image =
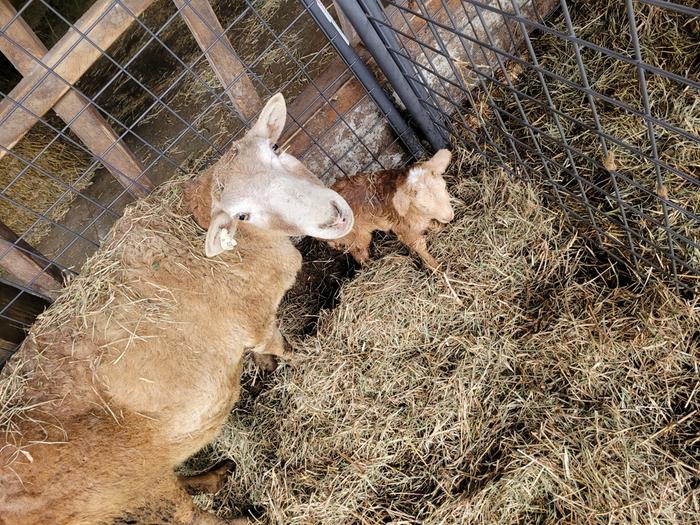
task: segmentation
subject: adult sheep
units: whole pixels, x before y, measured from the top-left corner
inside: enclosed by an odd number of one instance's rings
[[[0,525],[104,523],[128,511],[167,514],[168,524],[232,524],[194,507],[186,488],[216,484],[211,474],[187,480],[176,477],[174,468],[217,436],[239,395],[242,361],[245,351],[284,356],[284,341],[276,325],[276,310],[285,291],[292,286],[302,260],[288,236],[309,235],[325,239],[343,237],[353,226],[352,210],[338,194],[327,188],[293,156],[273,150],[287,117],[284,99],[280,93],[269,100],[255,125],[222,159],[188,187],[181,183],[167,184],[126,211],[99,252],[89,260],[84,271],[36,322],[24,344],[6,366],[0,384],[6,402],[0,417]]]

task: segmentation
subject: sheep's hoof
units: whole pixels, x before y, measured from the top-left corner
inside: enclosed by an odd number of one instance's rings
[[[218,476],[218,479],[215,485],[211,487],[213,490],[209,492],[213,494],[220,491],[224,487],[230,476],[234,473],[236,466],[232,460],[223,460],[213,467],[209,472],[214,476]]]
[[[368,252],[361,252],[357,253],[355,252],[351,252],[351,254],[354,260],[360,265],[364,265],[370,258],[370,256]]]
[[[225,460],[212,467],[210,470],[198,475],[192,476],[180,476],[181,483],[187,492],[192,495],[202,493],[214,494],[220,491],[225,486],[226,482],[235,469],[235,463],[230,460]]]
[[[277,357],[271,354],[267,354],[253,353],[252,357],[255,364],[258,368],[266,372],[273,372],[277,369],[278,365]]]

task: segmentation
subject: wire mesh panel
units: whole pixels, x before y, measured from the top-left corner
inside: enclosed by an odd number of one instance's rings
[[[375,0],[340,0],[344,10],[362,14],[370,23],[372,32],[391,55],[431,123],[445,140],[460,140],[512,173],[543,179],[551,197],[576,224],[584,236],[643,280],[652,274],[672,280],[681,292],[692,292],[700,275],[700,224],[698,217],[700,190],[700,13],[697,2],[669,2],[657,0],[592,1],[516,0],[416,0],[406,3],[388,0],[384,7]]]
[[[279,146],[290,150],[327,182],[370,166],[394,165],[407,155],[385,120],[400,124],[397,134],[405,141],[418,142],[390,103],[377,107],[378,91],[367,93],[351,74],[346,63],[359,58],[341,59],[304,4],[294,0],[81,0],[69,2],[42,0],[0,0],[0,96],[0,333],[1,349],[13,350],[34,318],[98,247],[127,204],[176,174],[200,171],[215,160],[254,122],[262,102],[278,91],[287,98],[289,117]]]

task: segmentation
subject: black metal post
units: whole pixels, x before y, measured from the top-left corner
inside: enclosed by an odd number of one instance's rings
[[[409,112],[425,137],[435,150],[447,147],[447,141],[437,130],[430,115],[422,104],[401,70],[387,49],[383,41],[369,21],[366,14],[356,0],[338,0],[338,3],[348,19],[355,29],[366,47]],[[310,0],[301,0],[305,2]]]
[[[427,81],[419,72],[415,64],[401,53],[402,48],[405,53],[409,54],[405,47],[401,44],[387,17],[383,5],[377,0],[356,0],[370,17],[368,19],[382,40],[385,46],[413,90],[419,101],[428,101],[432,98],[423,83]],[[438,124],[435,128],[445,140],[449,142],[449,135],[450,123],[445,114],[434,108],[432,103],[424,103],[423,106],[433,122]],[[441,39],[436,35],[436,41],[442,45]]]
[[[300,0],[314,19],[353,73],[366,89],[369,95],[377,105],[399,137],[413,156],[419,158],[425,156],[425,149],[411,127],[406,122],[373,75],[356,52],[349,44],[345,36],[339,29],[323,6],[315,0]]]

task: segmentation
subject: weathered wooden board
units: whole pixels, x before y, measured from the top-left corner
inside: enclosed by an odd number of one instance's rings
[[[142,175],[143,169],[140,163],[128,148],[116,135],[105,120],[83,95],[71,89],[59,100],[53,108],[57,115],[63,119],[91,152],[95,156],[103,160],[104,165],[117,180],[135,196],[144,196],[154,187],[147,175]],[[48,50],[23,19],[17,16],[17,12],[8,0],[0,0],[0,27],[4,28],[0,36],[0,50],[23,76],[31,74],[33,67],[47,54]]]
[[[39,294],[51,298],[63,285],[63,279],[60,271],[55,266],[51,265],[30,245],[22,240],[18,240],[18,236],[4,224],[0,221],[0,267],[8,274],[10,278],[15,279],[18,284]]]
[[[154,0],[122,0],[116,3],[112,0],[98,0],[68,31],[43,58],[43,64],[35,64],[29,72],[0,104],[0,158],[19,141],[36,122],[60,100],[70,90],[72,86],[127,28],[134,20]]]
[[[188,26],[217,76],[236,109],[246,121],[251,120],[262,107],[260,99],[243,65],[238,59],[219,21],[207,0],[174,0],[175,5],[181,10],[181,15]]]

